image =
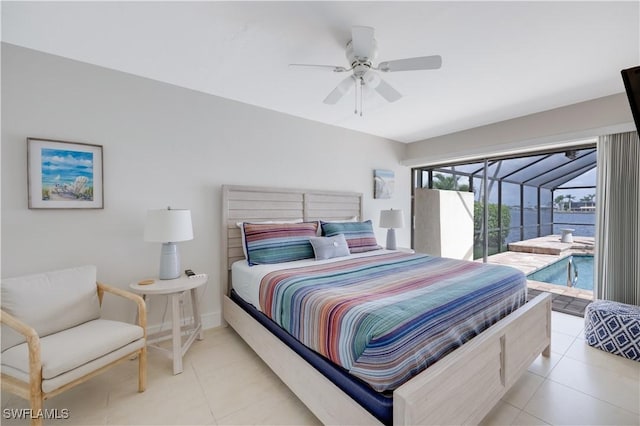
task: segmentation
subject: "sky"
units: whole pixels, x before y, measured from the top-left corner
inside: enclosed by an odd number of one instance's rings
[[[93,186],[93,153],[89,152],[43,148],[41,152],[42,166],[42,182],[43,188],[57,184],[72,184],[78,176],[84,176],[88,178],[88,186]]]

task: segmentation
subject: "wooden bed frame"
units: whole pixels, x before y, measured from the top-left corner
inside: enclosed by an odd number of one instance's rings
[[[229,274],[232,263],[243,258],[240,231],[236,224],[240,221],[256,221],[285,219],[324,220],[348,219],[356,216],[362,220],[362,193],[237,186],[222,186],[223,315],[225,320],[318,418],[325,424],[381,424],[377,419],[260,324],[227,296],[231,288]],[[393,392],[393,424],[478,424],[506,392],[519,378],[541,352],[545,357],[550,355],[551,299],[549,293],[537,297],[401,386]]]

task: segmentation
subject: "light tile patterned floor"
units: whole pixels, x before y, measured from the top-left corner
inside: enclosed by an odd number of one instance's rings
[[[262,424],[311,425],[320,423],[230,328],[207,330],[204,341],[196,341],[185,357],[185,372],[173,377],[170,361],[154,351],[149,352],[148,391],[137,394],[136,362],[127,362],[98,377],[46,402],[45,408],[69,409],[70,419],[45,422],[52,425],[111,425]],[[591,348],[584,343],[582,318],[552,312],[553,336],[551,357],[537,359],[521,379],[483,421],[483,425],[561,425],[640,424],[640,363],[629,360]],[[3,415],[5,408],[28,408],[26,401],[2,392]],[[3,418],[1,423],[5,425],[29,423]]]

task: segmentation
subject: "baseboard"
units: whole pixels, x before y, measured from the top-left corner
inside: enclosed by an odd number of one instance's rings
[[[222,312],[218,311],[219,312],[211,312],[202,314],[202,323],[203,329],[210,329],[222,326]],[[158,332],[172,329],[172,323],[170,320],[162,323],[147,326],[147,334],[154,334]],[[189,315],[187,318],[181,318],[181,326],[187,325],[192,323],[192,319]]]
[[[203,330],[219,327],[223,325],[222,318],[222,312],[220,311],[218,312],[212,312],[202,315]]]

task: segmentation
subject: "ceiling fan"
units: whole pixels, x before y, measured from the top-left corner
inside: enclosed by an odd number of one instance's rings
[[[356,89],[356,108],[354,112],[358,114],[358,87],[360,90],[360,115],[362,115],[362,89],[366,86],[374,90],[389,102],[395,102],[403,96],[395,89],[381,78],[378,72],[391,72],[439,69],[442,64],[442,56],[436,55],[410,58],[380,62],[376,67],[371,63],[377,56],[377,45],[374,35],[374,28],[363,26],[352,26],[352,39],[346,44],[346,56],[350,64],[349,68],[331,65],[301,64],[290,64],[290,67],[303,67],[324,69],[338,73],[351,72],[349,76],[342,81],[338,85],[324,100],[325,104],[336,104],[354,85]]]

